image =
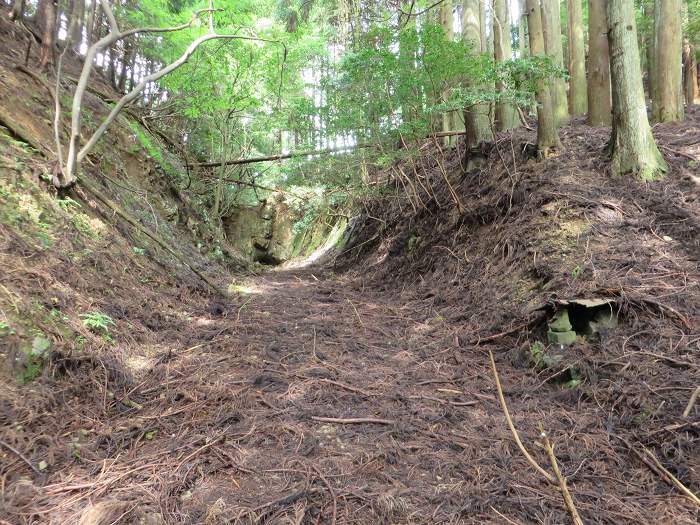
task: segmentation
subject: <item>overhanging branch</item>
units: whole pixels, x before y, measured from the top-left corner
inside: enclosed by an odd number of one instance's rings
[[[357,149],[377,147],[377,143],[362,143],[352,146],[337,148],[330,148],[319,150],[314,150],[256,157],[226,160],[224,161],[214,161],[191,164],[188,167],[195,167],[206,168],[257,163],[290,159],[295,158],[329,154],[336,153],[350,153]],[[434,133],[426,136],[427,139],[454,136],[464,135],[465,131],[449,131]]]

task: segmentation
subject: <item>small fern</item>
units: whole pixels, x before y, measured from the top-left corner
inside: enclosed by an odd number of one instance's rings
[[[91,331],[97,333],[101,332],[108,335],[110,326],[115,326],[115,323],[111,317],[105,314],[94,311],[79,315],[83,319],[82,324]]]

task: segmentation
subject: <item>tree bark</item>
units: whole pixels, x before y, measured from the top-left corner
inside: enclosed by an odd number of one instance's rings
[[[528,56],[528,47],[529,49],[526,33],[526,22],[527,20],[525,0],[518,0],[519,13],[518,22],[518,31],[519,53],[520,58]]]
[[[488,44],[486,32],[486,0],[479,0],[479,16],[480,38],[480,49],[482,53],[488,51]]]
[[[494,36],[494,57],[497,64],[512,59],[511,32],[510,19],[506,0],[494,0],[493,32]],[[495,109],[495,126],[498,131],[505,131],[517,127],[519,119],[515,107],[511,104],[504,102],[497,102]],[[496,82],[496,91],[501,94],[504,90],[504,85],[500,82]]]
[[[613,126],[611,138],[612,158],[612,174],[619,175],[633,173],[644,180],[652,180],[660,176],[667,170],[667,166],[653,138],[646,110],[636,26],[633,0],[608,0],[607,13],[608,17],[613,109]]]
[[[91,4],[89,9],[88,14],[86,25],[86,42],[88,47],[93,44],[93,36],[96,17],[96,12],[98,8],[95,0],[91,0]]]
[[[25,4],[25,0],[14,0],[11,13],[10,14],[10,19],[16,21],[22,20],[24,11]]]
[[[586,114],[588,110],[587,87],[586,77],[584,40],[583,17],[581,0],[568,0],[568,27],[569,49],[569,111],[572,116],[580,116]]]
[[[73,47],[78,52],[82,43],[85,9],[85,0],[72,0],[73,5],[69,27],[69,39]]]
[[[454,39],[453,20],[453,11],[452,0],[445,0],[440,4],[439,13],[439,20],[444,33],[445,40],[451,43]],[[446,132],[453,130],[455,127],[455,117],[452,111],[442,112],[441,131]],[[449,86],[444,86],[441,93],[442,102],[447,102],[450,96],[450,90]],[[444,146],[449,146],[455,142],[451,137],[444,137],[443,142]]]
[[[40,23],[41,31],[41,39],[42,39],[40,51],[39,64],[39,69],[46,69],[54,62],[54,58],[57,24],[57,4],[55,0],[40,0],[37,11],[38,18]]]
[[[560,9],[559,0],[540,0],[541,6],[542,29],[544,36],[546,54],[550,57],[555,65],[563,69],[564,65],[561,32]],[[565,82],[563,78],[554,78],[551,82],[551,96],[556,125],[560,126],[565,124],[569,121],[568,104]]]
[[[656,0],[654,21],[655,31],[655,64],[656,82],[652,100],[652,118],[654,122],[670,122],[682,120],[684,116],[682,88],[682,33],[681,22],[682,0]]]
[[[688,106],[695,104],[696,101],[700,95],[700,89],[698,83],[698,71],[694,47],[688,39],[684,39],[683,52],[683,76],[685,99]]]
[[[642,15],[650,20],[649,26],[645,36],[646,71],[646,80],[648,93],[648,97],[650,101],[654,98],[654,81],[656,77],[654,69],[654,59],[655,55],[654,46],[655,35],[654,28],[654,6],[655,0],[644,0],[641,6],[642,8]]]
[[[589,73],[588,84],[588,125],[593,126],[610,126],[612,121],[611,104],[610,63],[609,54],[607,13],[605,4],[607,0],[589,0],[589,58],[588,69]]]
[[[557,150],[561,150],[562,146],[557,132],[550,91],[546,79],[538,79],[536,85],[536,91],[538,123],[537,136],[538,155],[543,158],[556,154]],[[531,56],[546,56],[542,22],[542,13],[540,0],[526,0],[530,49]]]
[[[465,108],[464,115],[467,147],[475,146],[482,142],[491,140],[493,137],[489,119],[489,103],[484,104],[478,104],[472,107]],[[481,51],[482,39],[481,41],[482,28],[480,20],[481,7],[479,0],[463,0],[461,17],[462,37],[465,43],[470,46],[470,53],[478,55]],[[464,82],[469,88],[469,78]]]
[[[117,83],[117,89],[119,93],[124,93],[126,88],[126,81],[128,77],[127,69],[131,70],[133,68],[132,63],[133,59],[132,55],[135,53],[134,44],[132,39],[125,39],[123,42],[124,50],[121,63],[122,66]]]

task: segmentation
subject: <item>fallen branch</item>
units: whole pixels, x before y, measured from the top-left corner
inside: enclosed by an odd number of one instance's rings
[[[213,167],[248,164],[289,159],[300,157],[323,155],[335,153],[350,153],[354,150],[367,148],[378,147],[380,144],[368,143],[361,143],[356,145],[337,148],[328,148],[320,150],[312,150],[256,157],[235,159],[220,161],[215,161],[190,164],[189,167]],[[453,136],[464,135],[465,131],[449,131],[447,132],[438,132],[426,136],[427,139]]]
[[[583,525],[583,522],[580,517],[575,506],[573,499],[567,487],[567,481],[560,471],[553,447],[545,431],[542,431],[542,435],[544,442],[544,447],[547,454],[556,477],[566,506],[574,524],[575,525]]]
[[[498,397],[509,428],[517,445],[529,463],[549,482],[554,485],[557,485],[557,480],[540,466],[529,453],[523,444],[513,423],[506,404],[501,385],[492,351],[489,351],[489,355],[492,369],[497,389]]]
[[[311,419],[318,422],[324,422],[340,424],[375,424],[392,425],[396,423],[396,421],[387,419],[363,418],[340,418],[326,417],[312,416]]]

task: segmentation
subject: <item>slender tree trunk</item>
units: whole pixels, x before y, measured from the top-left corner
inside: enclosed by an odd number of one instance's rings
[[[569,73],[570,77],[569,86],[569,110],[571,115],[578,116],[586,114],[588,110],[587,85],[586,80],[585,55],[583,17],[581,0],[568,0],[568,27],[569,49]]]
[[[657,75],[656,84],[652,101],[652,117],[655,122],[665,122],[680,121],[684,118],[682,87],[682,31],[681,22],[682,0],[656,0],[655,7],[655,68]]]
[[[88,47],[93,44],[93,35],[96,17],[96,11],[97,9],[96,0],[91,0],[91,2],[88,14],[86,25],[86,42]]]
[[[416,16],[413,13],[406,19],[403,27],[398,28],[400,32],[399,43],[399,50],[400,58],[403,64],[402,70],[410,72],[409,74],[413,75],[415,64],[417,49],[417,41],[415,40],[416,22]],[[411,85],[406,91],[401,94],[403,99],[401,110],[402,121],[405,123],[415,122],[418,118],[416,105],[420,98],[415,86]],[[405,1],[402,5],[402,10],[408,13],[411,9],[412,4]],[[404,82],[403,85],[408,85],[412,82]],[[404,20],[400,18],[400,23]]]
[[[109,57],[107,65],[106,63],[107,70],[107,74],[110,85],[115,89],[118,89],[116,71],[118,59],[118,55],[116,43],[109,48]]]
[[[526,57],[528,54],[529,45],[528,44],[526,32],[526,22],[527,20],[525,0],[519,0],[518,3],[519,10],[518,27],[519,57]]]
[[[538,144],[538,153],[541,158],[545,158],[554,154],[563,147],[562,146],[557,131],[548,81],[544,79],[538,79],[536,86],[536,96],[538,104],[537,112],[538,118],[537,140]],[[542,13],[540,0],[526,0],[530,49],[532,56],[546,56],[542,23]]]
[[[482,103],[464,109],[464,116],[467,146],[470,147],[478,145],[479,143],[491,140],[493,137],[489,120],[489,104]],[[480,19],[480,4],[479,0],[463,0],[461,17],[462,35],[463,40],[470,46],[470,52],[478,55],[481,51],[481,39],[482,29]],[[465,79],[465,83],[469,88],[469,79]]]
[[[37,12],[41,27],[41,37],[42,39],[40,51],[39,64],[40,69],[47,69],[54,61],[54,57],[57,26],[57,5],[55,0],[40,0]]]
[[[593,126],[608,126],[612,123],[611,102],[610,63],[609,53],[607,12],[605,4],[607,0],[589,0],[589,59],[588,68],[589,72],[588,85],[588,125]]]
[[[644,0],[641,6],[642,10],[642,14],[649,22],[649,26],[645,35],[646,73],[646,85],[648,92],[648,97],[650,101],[654,98],[655,86],[654,82],[656,77],[654,69],[654,59],[655,55],[654,44],[655,37],[654,24],[654,6],[655,0]]]
[[[452,0],[445,0],[440,4],[439,13],[439,20],[444,33],[445,40],[451,43],[454,39],[453,20],[453,13]],[[445,132],[454,130],[454,116],[452,111],[442,113],[441,131]],[[442,102],[446,102],[450,96],[450,90],[449,86],[444,86],[441,93]],[[457,140],[453,137],[443,137],[443,144],[448,147]]]
[[[511,33],[510,19],[506,0],[494,0],[493,30],[494,38],[494,56],[497,63],[512,59]],[[498,131],[505,131],[513,128],[518,125],[518,118],[514,105],[503,102],[497,102],[495,109],[495,126]],[[497,92],[501,94],[504,90],[503,83],[497,82],[496,87]]]
[[[479,16],[480,38],[480,49],[482,53],[488,51],[488,44],[486,32],[487,23],[486,20],[486,0],[479,0]]]
[[[85,0],[73,0],[73,6],[69,28],[69,38],[74,50],[79,51],[82,43],[84,24],[85,6]]]
[[[693,105],[700,95],[700,89],[698,83],[698,69],[696,60],[694,47],[688,39],[684,39],[683,54],[683,76],[685,99],[688,106]]]
[[[653,138],[646,110],[637,35],[633,0],[608,0],[607,12],[608,16],[613,108],[613,126],[611,138],[612,158],[612,173],[618,175],[634,173],[644,180],[652,180],[663,174],[668,168]]]
[[[127,39],[123,41],[124,51],[122,59],[122,66],[117,83],[117,88],[119,93],[124,93],[126,88],[126,81],[128,77],[127,69],[129,69],[131,65],[132,59],[132,55],[134,52],[134,47],[132,39]]]
[[[541,4],[542,20],[542,28],[544,35],[545,48],[547,55],[551,58],[555,65],[563,69],[564,65],[561,32],[560,9],[559,0],[540,0]],[[559,126],[564,125],[569,119],[567,94],[565,82],[563,78],[556,78],[551,80],[551,95],[556,125]]]
[[[12,10],[10,14],[10,19],[13,20],[18,21],[23,19],[23,16],[25,4],[25,0],[14,0]]]

